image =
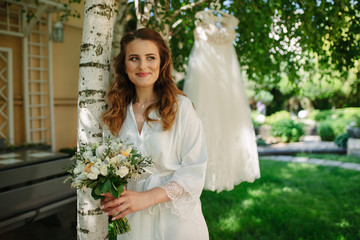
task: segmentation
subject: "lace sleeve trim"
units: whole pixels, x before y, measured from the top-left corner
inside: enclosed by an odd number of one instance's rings
[[[161,186],[160,187],[164,189],[171,200],[171,201],[164,203],[167,207],[171,208],[172,213],[179,216],[183,219],[185,219],[190,215],[192,211],[195,206],[195,204],[194,200],[187,189],[181,185],[174,181],[173,181],[165,183]]]

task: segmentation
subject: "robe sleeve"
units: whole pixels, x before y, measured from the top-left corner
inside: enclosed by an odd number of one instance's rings
[[[161,187],[166,190],[168,197],[173,201],[166,202],[165,205],[171,208],[172,212],[173,213],[181,217],[186,218],[190,215],[198,202],[204,185],[207,159],[206,143],[204,134],[202,124],[190,102],[187,106],[185,117],[181,119],[184,127],[179,141],[180,145],[178,151],[181,167],[177,169],[167,183],[163,184]]]

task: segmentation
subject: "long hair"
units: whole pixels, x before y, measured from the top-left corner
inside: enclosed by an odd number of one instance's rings
[[[153,110],[156,109],[161,118],[163,129],[164,131],[169,130],[173,126],[178,109],[177,94],[184,95],[184,93],[178,89],[171,73],[172,63],[171,54],[169,49],[159,33],[153,30],[144,28],[128,33],[121,39],[120,46],[120,52],[116,59],[115,67],[116,75],[116,79],[110,84],[107,96],[109,107],[103,114],[102,117],[103,122],[107,125],[114,136],[118,136],[120,130],[125,120],[127,107],[136,96],[135,86],[128,77],[125,66],[126,50],[127,45],[132,41],[136,39],[149,40],[153,42],[158,48],[160,57],[160,68],[159,77],[154,85],[154,91],[159,97],[159,101],[148,106],[145,112],[145,120],[147,124],[152,121],[158,121],[149,117],[149,113]]]

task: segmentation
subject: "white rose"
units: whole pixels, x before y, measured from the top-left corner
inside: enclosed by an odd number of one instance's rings
[[[94,165],[96,168],[100,169],[102,165],[103,165],[101,161],[97,161]]]
[[[116,165],[117,164],[122,162],[125,158],[125,156],[121,155],[116,155],[116,156],[110,159],[110,164]]]
[[[102,145],[98,147],[97,146],[96,152],[96,156],[99,158],[104,157],[102,156],[106,153],[107,147],[106,145]]]
[[[91,161],[89,162],[95,163],[97,161],[97,157],[96,156],[92,156],[89,160]]]
[[[84,180],[86,180],[87,176],[86,178],[87,174],[87,172],[82,172],[76,177],[75,181],[78,182],[80,182]]]
[[[85,148],[86,151],[92,151],[92,148],[91,147],[87,145]]]
[[[83,153],[83,157],[86,159],[89,159],[94,156],[93,155],[92,151],[86,151]]]
[[[76,167],[75,167],[73,172],[74,172],[75,175],[77,175],[81,173],[85,170],[85,164],[83,162],[79,161],[77,161]]]
[[[74,174],[77,175],[81,173],[81,172],[80,168],[76,167],[75,167],[73,171]]]
[[[91,179],[92,180],[96,180],[98,178],[98,174],[96,174],[92,172],[88,174],[87,173],[87,178]]]
[[[100,172],[99,169],[93,166],[91,168],[91,173],[93,173],[97,175],[101,173]]]
[[[116,174],[122,178],[126,176],[129,172],[129,169],[125,166],[121,166],[123,167],[117,168],[116,173]]]
[[[101,175],[106,176],[107,174],[107,167],[108,166],[104,165],[100,168],[100,171]]]

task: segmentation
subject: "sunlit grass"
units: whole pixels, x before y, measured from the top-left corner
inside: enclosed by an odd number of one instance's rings
[[[262,177],[253,183],[243,183],[237,186],[231,192],[224,191],[219,194],[209,191],[204,191],[201,197],[204,215],[208,224],[211,240],[224,239],[322,239],[360,239],[360,173],[356,171],[306,164],[277,162],[273,161],[260,161]]]
[[[360,165],[360,158],[353,156],[342,155],[336,154],[329,154],[311,153],[312,154],[304,153],[299,153],[295,155],[299,157],[305,157],[319,159],[334,160],[344,162],[348,162],[359,163]]]

